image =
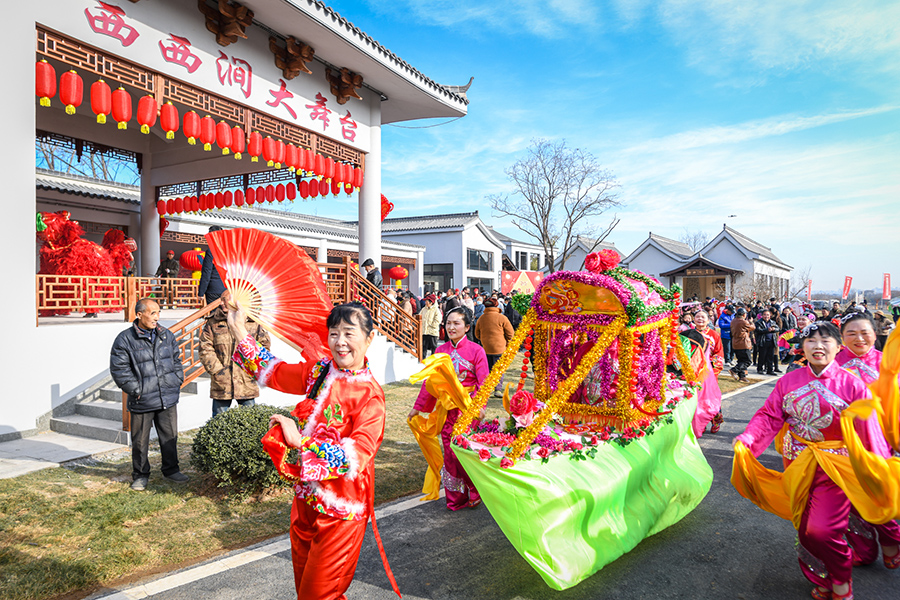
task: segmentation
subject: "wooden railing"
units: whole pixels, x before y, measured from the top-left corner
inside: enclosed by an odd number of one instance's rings
[[[422,358],[422,334],[421,317],[417,315],[411,315],[402,310],[397,303],[371,283],[356,270],[351,268],[347,270],[349,287],[349,300],[354,300],[362,303],[371,311],[377,329],[390,340],[414,356],[421,362]]]

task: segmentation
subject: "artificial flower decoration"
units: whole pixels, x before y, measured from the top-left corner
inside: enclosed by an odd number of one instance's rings
[[[587,270],[596,273],[610,270],[618,266],[620,261],[620,257],[616,251],[609,249],[604,249],[597,252],[586,255],[585,264]]]
[[[515,393],[509,401],[508,411],[516,423],[517,427],[527,427],[533,422],[534,414],[538,407],[537,399],[529,391],[521,390]]]

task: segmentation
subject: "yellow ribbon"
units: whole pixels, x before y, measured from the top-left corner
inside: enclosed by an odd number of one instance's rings
[[[410,377],[409,381],[414,384],[426,380],[425,386],[427,391],[437,399],[434,410],[427,416],[417,415],[408,420],[408,424],[416,439],[429,466],[425,476],[423,487],[424,500],[433,500],[439,497],[441,484],[440,475],[443,464],[442,444],[440,437],[449,410],[455,409],[464,410],[472,400],[470,394],[474,387],[466,388],[461,385],[449,354],[435,354],[425,359],[423,369]]]

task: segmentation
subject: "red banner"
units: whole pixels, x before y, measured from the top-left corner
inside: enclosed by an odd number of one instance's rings
[[[806,297],[807,301],[811,301],[811,286],[812,284],[811,279],[808,283],[807,292]]]
[[[891,300],[891,279],[889,273],[884,273],[883,290],[883,295],[882,300]]]
[[[846,300],[848,297],[850,292],[852,280],[852,276],[846,276],[845,279],[842,295],[842,300]]]

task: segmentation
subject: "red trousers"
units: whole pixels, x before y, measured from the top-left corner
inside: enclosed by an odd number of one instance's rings
[[[295,584],[298,600],[345,600],[344,593],[349,587],[355,573],[366,528],[367,520],[341,520],[315,511],[302,499],[295,496],[292,508],[290,535]]]

